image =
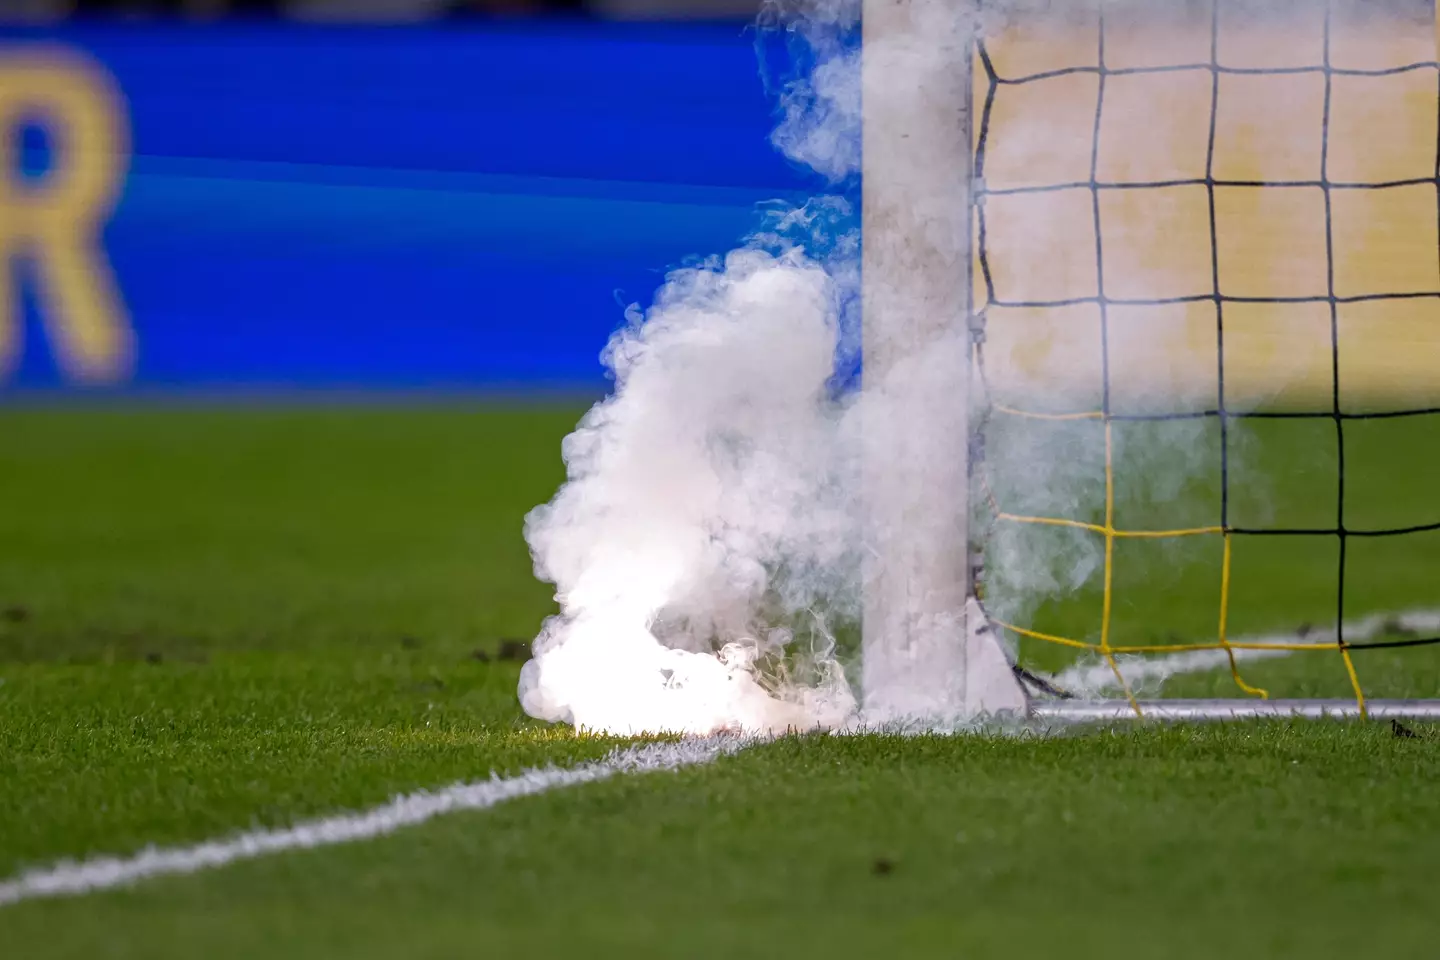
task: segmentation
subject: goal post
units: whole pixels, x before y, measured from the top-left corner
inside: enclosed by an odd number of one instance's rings
[[[1083,720],[1135,714],[1186,719],[1274,716],[1440,717],[1440,700],[1367,700],[1356,655],[1369,647],[1427,646],[1440,636],[1373,641],[1347,636],[1347,569],[1354,583],[1356,541],[1440,533],[1440,506],[1411,522],[1367,525],[1346,489],[1347,430],[1363,419],[1440,416],[1440,21],[1430,0],[863,0],[863,271],[866,533],[861,684],[866,714],[878,717],[1018,712]],[[1044,528],[1090,539],[1103,601],[1088,635],[1060,636],[1023,622],[987,622],[970,558],[1007,531]],[[1265,538],[1306,538],[1338,553],[1332,600],[1332,643],[1241,643],[1231,636],[1232,552]],[[1260,525],[1235,511],[1234,435],[1264,417],[1330,424],[1340,462],[1331,518],[1323,523]],[[1218,431],[1216,516],[1138,528],[1117,519],[1117,434],[1134,422],[1193,421]],[[1116,626],[1114,568],[1130,543],[1205,537],[1223,555],[1212,636],[1181,644]],[[1104,502],[1093,515],[1019,507],[1012,477],[993,477],[984,455],[987,425],[994,419],[1093,425]],[[1237,681],[1235,700],[1144,701],[1123,677],[1119,658],[1201,650],[1222,654]],[[1354,686],[1348,700],[1276,700],[1241,678],[1239,651],[1334,656]],[[1117,681],[1112,701],[1064,699],[1020,682],[1007,652],[1024,643],[1081,649],[1113,669]]]
[[[994,640],[976,632],[978,607],[970,603],[967,504],[968,444],[952,440],[968,435],[972,242],[971,228],[973,25],[950,0],[865,0],[863,24],[863,358],[867,562],[864,576],[862,693],[866,717],[950,717],[988,711],[1024,709],[1024,698]]]

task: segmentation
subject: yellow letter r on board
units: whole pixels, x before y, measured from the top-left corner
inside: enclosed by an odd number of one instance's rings
[[[21,328],[20,302],[15,285],[19,263],[31,265],[41,316],[60,369],[72,380],[88,383],[115,382],[129,375],[133,359],[133,336],[101,239],[101,231],[116,202],[129,159],[128,122],[123,99],[103,67],[65,48],[0,48],[0,380],[19,362]],[[38,178],[28,179],[21,173],[20,132],[26,124],[40,127],[49,139],[50,168]]]

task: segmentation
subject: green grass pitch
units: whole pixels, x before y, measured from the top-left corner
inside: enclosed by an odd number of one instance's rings
[[[1440,729],[1401,739],[1383,725],[1270,723],[1181,728],[1131,726],[1044,738],[792,737],[702,767],[613,780],[437,820],[377,841],[276,856],[114,892],[0,908],[0,956],[20,958],[449,958],[462,956],[831,957],[1434,957],[1436,923],[1430,911],[1440,847]],[[521,541],[521,517],[561,481],[558,448],[579,407],[484,407],[2,410],[0,425],[0,877],[59,859],[189,842],[375,804],[403,791],[602,756],[616,744],[525,721],[514,702],[518,663],[497,656],[505,639],[528,639],[551,606]],[[1213,545],[1198,539],[1116,557],[1116,643],[1173,635],[1198,642],[1213,634],[1218,577]],[[1421,421],[1349,425],[1347,473],[1355,525],[1427,522],[1440,512],[1440,427]],[[1279,424],[1244,437],[1237,508],[1265,524],[1304,525],[1334,509],[1334,447],[1310,425]],[[1236,549],[1234,631],[1243,634],[1321,622],[1334,605],[1333,544],[1281,538]],[[1420,535],[1356,550],[1346,600],[1354,614],[1440,606],[1440,536]],[[1424,649],[1358,653],[1356,667],[1373,695],[1440,696],[1440,656]],[[1281,693],[1345,694],[1339,656],[1327,651],[1245,666],[1247,676]],[[1128,470],[1120,522],[1139,526],[1213,508],[1213,476],[1159,498]],[[1036,627],[1090,637],[1098,600],[1091,588],[1031,611]],[[1178,679],[1166,692],[1230,694],[1226,674]]]

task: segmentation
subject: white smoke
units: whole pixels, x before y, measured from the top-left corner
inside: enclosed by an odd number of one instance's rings
[[[811,5],[801,16],[785,11],[779,3],[771,5],[768,14],[781,22],[788,18],[788,29],[802,40],[814,67],[783,84],[778,94],[782,119],[772,135],[772,143],[789,158],[806,165],[835,182],[859,172],[861,165],[861,111],[862,107],[861,50],[852,40],[860,22],[861,0],[828,0]]]
[[[747,730],[766,731],[838,726],[855,711],[855,699],[836,656],[832,622],[856,618],[860,540],[854,404],[835,385],[857,350],[858,237],[848,203],[822,197],[802,208],[775,212],[748,245],[712,262],[672,273],[647,312],[633,314],[603,353],[616,382],[611,396],[591,410],[563,446],[569,479],[554,499],[527,518],[526,532],[539,576],[556,584],[561,612],[546,623],[520,681],[521,704],[531,716],[609,732]],[[802,46],[814,69],[780,91],[782,120],[774,142],[790,156],[836,181],[859,170],[858,0],[819,4],[798,21],[779,10],[777,24]]]
[[[532,715],[597,730],[706,732],[724,728],[767,730],[834,724],[854,705],[841,672],[832,662],[823,623],[809,624],[819,635],[806,664],[805,683],[767,692],[756,677],[755,662],[796,645],[790,614],[835,597],[854,550],[851,492],[841,451],[846,408],[828,395],[839,332],[841,294],[834,277],[797,247],[772,251],[750,248],[672,276],[650,311],[612,338],[605,356],[617,380],[614,395],[591,410],[563,447],[570,479],[552,502],[530,514],[526,531],[540,575],[556,583],[563,613],[547,622],[520,684],[523,707]]]

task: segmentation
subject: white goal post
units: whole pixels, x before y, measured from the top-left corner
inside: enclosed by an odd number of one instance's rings
[[[962,492],[967,488],[968,444],[933,440],[967,436],[970,365],[971,170],[972,29],[947,0],[866,0],[863,24],[863,235],[864,389],[871,395],[866,430],[867,540],[872,552],[865,576],[862,691],[867,716],[943,717],[1026,710],[1026,699],[997,642],[986,630],[969,586],[968,517]],[[945,413],[936,413],[935,389],[954,399]],[[894,425],[908,423],[924,429],[897,431]]]
[[[1334,700],[1139,700],[1131,696],[1113,702],[1050,698],[1021,683],[976,594],[971,553],[971,438],[976,430],[974,344],[984,339],[986,298],[997,294],[989,275],[977,276],[977,208],[990,198],[976,171],[979,104],[986,99],[975,78],[994,67],[976,54],[982,33],[1001,20],[1012,26],[1034,10],[1078,17],[1138,0],[863,0],[863,388],[867,404],[865,464],[868,562],[864,580],[862,689],[864,710],[870,718],[1010,714],[1093,721],[1144,715],[1160,719],[1223,719],[1254,716],[1440,718],[1440,701],[1370,699]],[[1330,136],[1330,11],[1351,0],[1271,0],[1269,6],[1325,9],[1324,66],[1282,64],[1276,73],[1324,71],[1326,137]],[[1211,193],[1209,250],[1219,250],[1215,230],[1215,105],[1211,99],[1210,158],[1192,186]],[[1221,251],[1214,253],[1214,290],[1173,298],[1220,308],[1231,299],[1221,288]],[[1330,239],[1329,292],[1313,299],[1333,314],[1346,297],[1337,293],[1336,240]],[[1148,0],[1148,6],[1188,10],[1250,0]],[[1440,78],[1436,28],[1424,34],[1426,77]],[[1236,367],[1229,390],[1237,397],[1266,372]],[[1225,537],[1227,583],[1230,538],[1250,533],[1223,519],[1207,533]],[[1109,543],[1119,535],[1108,513],[1101,532],[1106,539],[1106,630],[1109,616]],[[1106,72],[1102,25],[1100,65],[1072,71],[1085,83]],[[1106,379],[1104,409],[1092,415],[1105,423],[1108,486],[1110,383]],[[1221,342],[1219,419],[1226,419],[1225,349]],[[1100,122],[1098,105],[1088,187],[1094,193]],[[1339,360],[1334,361],[1335,423],[1341,427]],[[1207,69],[1184,58],[1176,67],[1154,66],[1130,72]],[[1423,176],[1405,185],[1440,191],[1439,155],[1430,187]],[[1103,282],[1090,301],[1140,302],[1132,292],[1107,301]],[[1405,298],[1440,297],[1440,282],[1432,290],[1405,290]],[[1327,220],[1333,176],[1322,171]],[[1324,376],[1339,346],[1326,341]],[[1220,76],[1211,43],[1207,77]],[[1100,195],[1096,193],[1095,246],[1099,244]],[[1101,638],[1100,653],[1114,664],[1108,638]],[[1349,668],[1351,655],[1342,634],[1338,648]],[[1340,541],[1346,540],[1342,479]],[[1264,175],[1257,182],[1221,185],[1266,188]],[[1232,299],[1248,303],[1266,298],[1248,293]],[[1222,601],[1220,646],[1227,652]],[[1341,546],[1341,606],[1343,615],[1344,550]],[[1045,152],[1051,144],[1041,138],[1030,147]],[[1201,270],[1208,283],[1210,259]]]

